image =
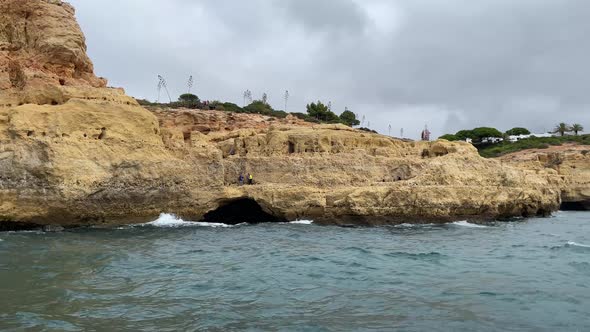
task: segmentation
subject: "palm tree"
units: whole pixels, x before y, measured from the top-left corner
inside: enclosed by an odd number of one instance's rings
[[[568,124],[564,123],[561,123],[556,126],[554,131],[555,133],[559,133],[562,136],[564,136],[566,132],[569,132],[570,130],[570,128]]]
[[[584,131],[584,127],[582,125],[578,124],[573,124],[570,129],[574,132],[577,137],[578,133]]]

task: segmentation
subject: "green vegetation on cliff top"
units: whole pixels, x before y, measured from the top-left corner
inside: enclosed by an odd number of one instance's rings
[[[559,146],[568,143],[575,143],[587,145],[590,145],[590,134],[585,135],[575,136],[544,137],[533,137],[514,142],[506,142],[478,147],[479,154],[483,157],[489,158],[498,157],[507,154],[529,149],[545,149],[551,146]]]
[[[339,116],[332,112],[331,107],[324,104],[320,101],[310,103],[306,107],[307,113],[294,112],[288,113],[282,110],[276,110],[266,101],[267,97],[263,95],[263,100],[255,100],[246,106],[241,107],[233,103],[216,101],[206,102],[201,101],[197,95],[186,93],[188,94],[182,94],[176,102],[164,103],[153,103],[149,101],[141,99],[137,99],[138,103],[143,106],[147,106],[165,108],[182,108],[223,111],[235,113],[242,113],[259,114],[277,118],[286,118],[289,114],[307,122],[318,123],[331,123],[329,124],[341,123],[350,126],[358,126],[360,123],[355,114],[346,108],[344,112]]]

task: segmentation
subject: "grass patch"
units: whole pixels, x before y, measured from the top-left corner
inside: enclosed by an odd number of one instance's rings
[[[590,135],[582,135],[578,136],[548,137],[533,137],[515,142],[504,142],[496,144],[478,147],[479,154],[483,157],[488,158],[492,158],[497,157],[511,153],[531,149],[545,149],[551,146],[560,146],[566,143],[577,143],[585,145],[590,145]]]

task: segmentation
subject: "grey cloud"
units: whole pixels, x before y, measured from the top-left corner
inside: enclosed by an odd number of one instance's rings
[[[582,0],[484,0],[478,1],[456,0],[438,1],[416,0],[255,0],[251,1],[173,0],[164,2],[152,0],[98,1],[73,0],[81,25],[87,36],[90,54],[95,62],[97,73],[108,77],[113,84],[124,86],[131,95],[155,99],[155,78],[160,72],[167,77],[173,94],[183,93],[184,82],[190,73],[197,77],[197,92],[202,98],[229,100],[240,103],[242,90],[251,89],[257,97],[266,91],[275,107],[282,108],[282,92],[288,88],[292,94],[290,111],[304,111],[305,103],[319,99],[332,101],[335,110],[340,111],[346,106],[358,113],[364,114],[374,128],[386,134],[390,123],[396,135],[403,126],[407,135],[415,138],[426,123],[438,135],[466,127],[490,125],[505,129],[515,126],[524,126],[540,131],[560,121],[580,122],[590,128],[590,97],[585,91],[590,84],[589,47],[586,38],[590,33],[590,2]]]
[[[284,10],[287,19],[291,19],[294,23],[299,24],[311,33],[324,32],[341,35],[356,35],[363,32],[368,22],[368,18],[366,13],[360,5],[351,0],[324,0],[320,1],[312,0],[286,0],[282,1],[274,1],[276,7]]]

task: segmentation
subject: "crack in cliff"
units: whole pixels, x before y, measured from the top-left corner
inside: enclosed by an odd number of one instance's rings
[[[28,47],[29,47],[30,39],[29,33],[28,31],[29,19],[31,15],[31,12],[27,12],[29,11],[25,12],[24,28],[25,46]]]

